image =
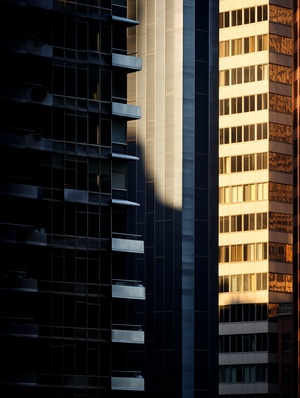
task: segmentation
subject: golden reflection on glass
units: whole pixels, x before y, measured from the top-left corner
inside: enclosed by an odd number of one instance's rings
[[[292,275],[284,274],[273,273],[269,273],[269,290],[272,291],[283,292],[288,293],[292,293],[293,289],[292,290],[293,284]]]
[[[269,36],[270,50],[279,53],[288,55],[292,55],[293,51],[292,50],[292,40],[291,38],[270,34]]]
[[[278,82],[286,84],[292,84],[292,68],[283,66],[281,65],[270,64],[269,69],[269,76],[271,81]]]
[[[270,111],[278,112],[292,115],[292,98],[290,97],[277,94],[273,93],[269,93],[269,107]]]
[[[269,18],[270,22],[280,23],[280,24],[292,26],[292,20],[293,16],[292,11],[293,10],[285,8],[273,5],[269,5]]]
[[[270,170],[272,170],[280,172],[291,173],[292,171],[292,156],[278,153],[274,153],[270,152],[269,155],[269,166]]]
[[[269,215],[269,226],[270,230],[283,232],[292,233],[292,216],[293,215],[280,213],[270,212]]]
[[[292,186],[290,185],[282,184],[273,182],[269,182],[269,199],[275,201],[286,203],[292,203]]]
[[[285,125],[274,123],[269,123],[269,134],[270,140],[271,140],[288,143],[292,143],[292,127],[289,125]]]
[[[292,263],[292,245],[279,243],[270,242],[269,245],[269,260],[272,261],[288,262]]]
[[[269,318],[273,318],[278,317],[279,304],[275,303],[269,303],[268,306],[268,314]]]

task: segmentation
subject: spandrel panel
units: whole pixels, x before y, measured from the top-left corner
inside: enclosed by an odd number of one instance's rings
[[[271,153],[273,152],[269,153],[269,166],[270,170],[278,171],[280,172],[291,173],[292,171],[292,157],[288,155],[277,153]]]
[[[278,183],[270,182],[269,185],[269,199],[272,200],[287,203],[292,203],[292,186]]]
[[[269,93],[269,107],[270,111],[273,111],[287,114],[291,115],[292,113],[292,98],[290,97],[277,94],[273,93]]]
[[[274,82],[278,82],[286,84],[292,84],[292,68],[286,67],[281,65],[271,64],[270,63],[269,70],[269,74],[270,80]]]
[[[269,226],[270,230],[283,232],[292,233],[292,215],[279,213],[271,212],[269,214]]]
[[[292,245],[288,244],[284,244],[271,242],[269,244],[269,260],[272,261],[287,262],[291,263],[292,261]]]
[[[279,7],[274,5],[270,5],[269,8],[269,18],[270,22],[273,22],[282,24],[292,26],[292,10],[287,8]]]
[[[292,275],[275,273],[270,273],[269,276],[269,290],[272,291],[283,292],[288,293],[292,293],[293,289],[292,288],[293,281],[292,279]]]
[[[270,50],[281,54],[292,55],[293,53],[292,39],[291,38],[270,34],[269,37],[269,42]]]
[[[274,123],[269,123],[269,134],[270,140],[281,142],[290,143],[292,143],[292,127],[289,125],[285,125]]]

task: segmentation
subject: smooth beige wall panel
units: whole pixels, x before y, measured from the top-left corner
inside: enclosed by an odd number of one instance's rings
[[[141,23],[137,27],[129,29],[128,43],[131,49],[135,48],[137,55],[142,58],[142,71],[128,77],[128,96],[131,101],[142,107],[142,116],[141,120],[129,123],[128,132],[128,139],[136,140],[137,144],[142,147],[145,158],[146,181],[154,181],[156,200],[160,200],[165,205],[173,206],[180,209],[182,204],[182,83],[183,61],[182,45],[183,41],[182,0],[128,0],[128,16],[136,19]]]

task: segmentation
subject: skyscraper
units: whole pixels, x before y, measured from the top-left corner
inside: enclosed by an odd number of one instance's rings
[[[146,312],[140,311],[141,320],[145,318],[145,340],[146,358],[144,372],[146,397],[218,397],[218,386],[216,381],[218,357],[217,342],[218,327],[217,310],[217,254],[218,172],[217,168],[218,144],[218,1],[175,0],[170,1],[154,0],[131,0],[129,4],[129,18],[140,20],[140,25],[129,29],[129,48],[136,49],[143,60],[143,70],[134,76],[129,76],[129,100],[133,99],[142,109],[141,120],[130,122],[128,132],[130,154],[141,159],[145,170],[137,169],[137,191],[134,200],[142,204],[137,210],[138,232],[145,238],[145,253],[138,256],[136,267],[140,279],[146,281]]]
[[[2,397],[16,395],[49,398],[139,396],[172,398],[217,397],[218,331],[218,25],[218,1],[174,0],[78,0],[6,0],[0,4],[1,32],[1,47],[0,195],[1,199],[0,234],[0,326],[1,358],[0,393]]]
[[[300,197],[299,169],[300,165],[299,160],[300,151],[299,144],[299,133],[300,135],[299,124],[300,117],[299,112],[300,100],[299,73],[300,60],[299,57],[300,44],[299,37],[299,22],[300,14],[299,1],[294,1],[294,41],[293,94],[293,132],[294,154],[294,162],[293,166],[294,178],[293,177],[294,185],[294,207],[293,218],[294,222],[293,237],[293,274],[294,316],[294,351],[294,367],[296,371],[294,379],[294,397],[297,398],[300,393],[300,379],[299,375],[300,365],[300,345],[299,322],[300,318],[299,314],[300,308],[299,286],[300,278],[300,271],[299,267],[300,261],[299,230],[300,224],[299,213],[300,205],[299,201]]]
[[[228,397],[266,396],[271,397],[292,396],[292,363],[291,359],[292,341],[291,317],[292,311],[292,194],[293,190],[292,169],[292,64],[293,45],[292,38],[293,1],[246,1],[242,2],[220,0],[220,60],[219,173],[219,234],[220,256],[219,262],[220,350],[219,358],[220,370],[220,395]]]
[[[136,225],[129,216],[138,203],[129,200],[127,166],[129,162],[135,163],[139,160],[127,153],[127,121],[140,118],[140,107],[127,103],[127,74],[141,70],[141,59],[127,52],[127,29],[139,22],[127,19],[127,2],[122,0],[81,0],[75,1],[55,0],[13,1],[1,1],[0,11],[1,25],[1,68],[0,193],[1,200],[0,233],[0,291],[1,297],[0,320],[1,363],[0,396],[61,397],[113,397],[123,391],[144,391],[144,380],[140,372],[141,368],[133,365],[134,346],[144,345],[144,325],[135,324],[135,301],[145,301],[145,288],[130,265],[136,253],[143,253],[143,238],[136,235]]]

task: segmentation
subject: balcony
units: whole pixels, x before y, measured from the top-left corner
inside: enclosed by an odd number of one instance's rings
[[[129,72],[140,71],[142,68],[142,63],[141,58],[128,54],[122,54],[115,52],[113,52],[112,57],[112,66],[121,68],[126,69],[128,73]],[[118,50],[114,50],[112,51],[116,51]]]
[[[124,252],[133,253],[138,253],[143,254],[144,252],[144,241],[142,240],[133,239],[131,238],[135,238],[140,235],[117,234],[115,233],[113,234],[121,237],[112,237],[112,248],[111,246],[112,251]],[[121,238],[122,235],[125,238]]]
[[[3,270],[0,279],[0,290],[10,290],[19,291],[38,292],[38,283],[36,279],[28,278],[25,271],[7,270]]]
[[[122,343],[139,344],[144,344],[144,331],[141,330],[141,326],[139,325],[125,325],[121,324],[123,325],[113,325],[112,334],[112,342]]]
[[[17,243],[23,243],[41,246],[47,246],[47,235],[43,229],[39,230],[35,229],[35,227],[31,225],[16,224],[2,223],[0,226],[0,242]]]
[[[16,324],[10,323],[12,324],[1,324],[0,327],[0,335],[5,336],[20,336],[30,338],[35,338],[39,337],[39,328],[37,325],[31,324]]]
[[[112,19],[113,23],[121,24],[127,28],[129,27],[136,26],[140,24],[140,22],[135,20],[130,19],[125,16],[126,12],[126,9],[124,9],[125,12],[123,16],[122,13],[123,12],[114,12],[114,15],[112,15]],[[116,11],[115,9],[114,11]]]
[[[127,199],[112,198],[112,204],[117,205],[124,206],[128,206],[139,207],[140,205],[139,203],[126,200]]]
[[[0,183],[0,190],[2,195],[12,196],[33,199],[39,199],[41,196],[41,190],[39,187],[31,185],[20,184],[14,183]]]
[[[112,377],[111,382],[111,389],[114,390],[140,391],[144,391],[144,379],[138,371],[134,372],[135,371],[129,372],[125,372],[118,371],[120,372],[113,372],[117,375]]]
[[[141,107],[139,106],[131,105],[124,103],[116,102],[112,102],[112,114],[115,116],[125,117],[127,120],[131,120],[140,119],[141,117]]]
[[[121,280],[113,280],[112,291],[112,297],[115,298],[134,299],[141,300],[145,300],[145,287],[139,283],[141,282],[139,281]]]

